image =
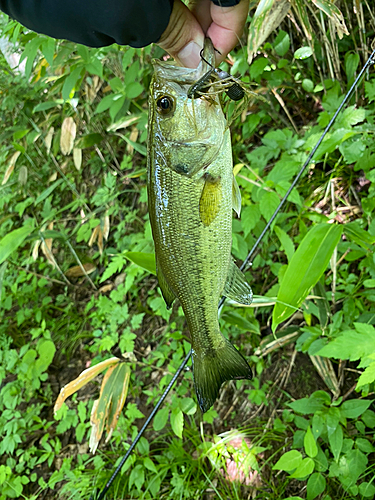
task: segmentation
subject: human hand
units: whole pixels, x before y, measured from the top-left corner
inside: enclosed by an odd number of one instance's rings
[[[193,68],[197,67],[201,59],[200,54],[206,36],[210,37],[214,46],[219,52],[215,53],[217,66],[237,44],[244,28],[249,8],[249,0],[240,0],[240,4],[229,7],[217,6],[209,0],[196,0],[190,1],[189,8],[180,0],[174,0],[173,10],[167,27],[157,44],[169,53],[182,66]]]

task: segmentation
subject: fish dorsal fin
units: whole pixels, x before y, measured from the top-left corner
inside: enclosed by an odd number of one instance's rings
[[[232,206],[233,210],[237,213],[238,217],[240,216],[241,208],[241,195],[240,190],[234,175],[233,174],[232,194]]]
[[[246,281],[244,274],[240,270],[232,260],[230,265],[226,283],[225,284],[223,294],[227,297],[241,304],[250,305],[252,301],[253,296],[252,291],[249,285]]]
[[[214,221],[217,216],[219,212],[222,198],[222,190],[221,181],[220,177],[214,178],[211,174],[207,173],[205,176],[205,181],[202,193],[199,204],[199,211],[201,220],[204,226],[208,226]]]
[[[175,294],[174,293],[168,284],[158,264],[157,259],[156,261],[156,270],[159,286],[161,290],[164,299],[166,303],[167,309],[170,309],[175,298]]]

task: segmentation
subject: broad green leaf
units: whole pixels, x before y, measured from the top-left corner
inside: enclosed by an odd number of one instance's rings
[[[323,223],[315,226],[309,231],[302,241],[292,258],[288,266],[280,286],[277,298],[277,302],[273,311],[272,326],[273,332],[279,324],[289,318],[300,306],[307,296],[312,287],[316,284],[325,270],[332,254],[341,237],[342,227],[337,225]]]
[[[323,391],[317,391],[307,398],[303,398],[293,402],[286,404],[290,407],[295,411],[302,414],[311,414],[316,412],[322,410],[326,409],[326,405],[330,405],[331,401],[329,395]]]
[[[265,219],[268,222],[276,209],[280,202],[280,198],[275,192],[265,191],[262,195],[259,202],[259,208],[262,215]]]
[[[312,473],[314,469],[315,464],[312,458],[304,458],[301,463],[297,468],[290,476],[292,478],[303,478]]]
[[[375,236],[370,234],[369,232],[362,229],[356,221],[344,224],[343,229],[344,233],[350,240],[355,242],[363,248],[368,249],[375,243]]]
[[[302,454],[296,450],[292,450],[282,455],[282,456],[272,468],[274,470],[283,470],[288,472],[293,470],[299,467],[302,462]]]
[[[43,102],[37,105],[33,108],[33,113],[41,111],[45,111],[49,109],[53,108],[60,105],[64,103],[63,99],[58,99],[56,100]]]
[[[366,411],[373,402],[370,400],[366,400],[354,399],[346,401],[341,405],[340,410],[342,415],[347,418],[351,418],[356,419]]]
[[[358,389],[367,384],[369,384],[375,381],[375,362],[372,362],[365,370],[361,375],[358,380],[357,385],[357,389]]]
[[[328,436],[328,438],[331,450],[334,457],[337,462],[338,460],[342,449],[343,441],[343,433],[341,425],[337,425],[337,426],[334,432]]]
[[[273,43],[273,44],[276,54],[282,57],[288,52],[290,45],[290,38],[289,34],[282,30],[280,30],[276,38]]]
[[[316,442],[311,430],[310,426],[309,426],[305,434],[304,439],[304,448],[307,455],[312,458],[316,457],[318,450]]]
[[[123,254],[127,259],[141,267],[152,274],[156,275],[156,269],[155,254],[151,253],[139,252],[127,252]]]
[[[178,408],[176,408],[172,410],[170,418],[171,426],[174,433],[180,438],[182,438],[183,427],[184,423],[184,419],[182,411]]]
[[[375,330],[373,326],[364,324],[359,328],[359,323],[355,323],[356,331],[352,330],[341,331],[340,336],[330,342],[315,354],[321,356],[329,357],[337,359],[348,359],[351,361],[355,361],[371,354],[375,352]]]
[[[375,487],[373,483],[366,482],[362,482],[359,486],[359,492],[363,497],[368,498],[373,498],[375,495]]]
[[[24,241],[30,234],[34,228],[34,224],[32,219],[32,223],[24,226],[18,229],[12,231],[5,236],[0,240],[0,264],[2,264]]]
[[[289,264],[294,254],[295,250],[293,242],[289,235],[278,226],[275,226],[274,230],[279,239],[282,246],[287,256],[287,257]]]
[[[168,420],[169,410],[167,407],[165,407],[160,410],[159,410],[154,418],[153,422],[153,426],[154,430],[158,432],[164,428]]]
[[[314,472],[309,478],[307,482],[307,500],[312,500],[314,499],[324,491],[326,486],[326,481],[325,477],[321,474],[317,472]]]
[[[225,311],[221,316],[222,319],[228,323],[240,329],[251,332],[259,334],[259,328],[254,324],[249,321],[236,311]]]
[[[303,47],[302,47],[295,51],[294,55],[295,59],[297,59],[301,60],[309,58],[312,54],[313,53],[311,48],[307,46]]]
[[[0,304],[1,306],[2,291],[3,285],[3,281],[6,270],[8,264],[6,260],[5,262],[4,261],[0,266]]]
[[[152,460],[148,457],[145,457],[144,460],[144,466],[149,470],[155,473],[156,474],[158,473],[157,469],[155,465]]]

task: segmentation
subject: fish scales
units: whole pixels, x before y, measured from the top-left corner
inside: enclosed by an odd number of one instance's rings
[[[158,279],[164,297],[169,308],[175,297],[179,299],[185,315],[192,340],[194,384],[201,410],[206,412],[215,400],[222,382],[226,380],[251,377],[250,367],[242,356],[220,332],[218,317],[218,303],[223,292],[231,294],[245,304],[251,302],[252,294],[241,272],[234,265],[231,257],[233,188],[232,159],[230,133],[217,96],[204,97],[196,99],[187,98],[188,88],[207,71],[207,64],[204,60],[196,70],[177,67],[162,61],[154,61],[155,72],[150,88],[150,107],[148,138],[148,190],[150,219],[155,247]],[[209,63],[214,61],[214,51],[211,41],[207,38],[204,50],[205,58]]]

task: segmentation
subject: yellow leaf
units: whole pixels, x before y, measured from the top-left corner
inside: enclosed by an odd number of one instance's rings
[[[116,357],[113,357],[99,363],[98,364],[83,371],[77,378],[70,382],[62,388],[58,397],[55,403],[54,410],[55,414],[61,407],[63,403],[69,396],[73,394],[89,382],[99,374],[107,368],[120,362],[120,359]]]
[[[50,127],[44,140],[46,146],[47,152],[48,155],[50,152],[52,142],[54,131],[54,127]]]
[[[6,170],[2,183],[2,185],[6,184],[6,183],[8,180],[15,167],[16,162],[17,158],[21,155],[20,151],[16,151],[12,156],[9,162],[9,164]]]
[[[74,164],[77,170],[80,171],[82,163],[82,149],[78,148],[73,148],[73,158]]]
[[[66,117],[63,122],[61,130],[60,143],[61,152],[65,155],[70,154],[73,148],[74,140],[76,136],[76,125],[72,117]]]

